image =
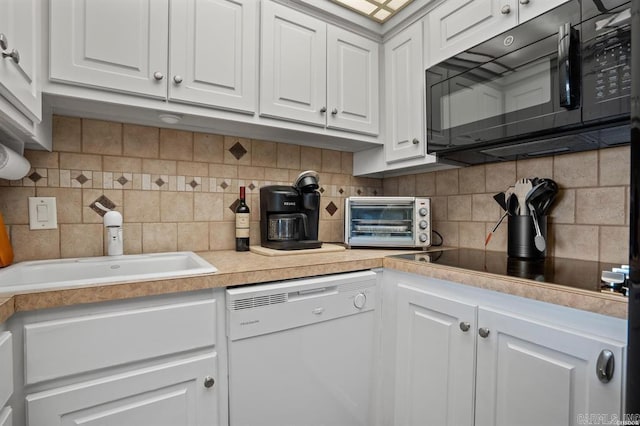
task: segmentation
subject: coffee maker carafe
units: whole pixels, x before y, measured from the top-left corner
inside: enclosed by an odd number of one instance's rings
[[[292,250],[318,248],[322,246],[322,242],[318,240],[320,195],[318,191],[318,174],[313,171],[306,171],[299,175],[293,186],[273,185],[260,188],[261,244],[264,247],[282,250]]]

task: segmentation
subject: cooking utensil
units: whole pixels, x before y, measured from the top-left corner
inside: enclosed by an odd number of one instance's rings
[[[492,230],[489,232],[485,241],[485,247],[487,246],[490,241],[493,234],[497,229],[503,221],[504,219],[509,213],[508,211],[505,211]]]
[[[509,215],[514,216],[518,215],[518,202],[517,198],[515,194],[511,193],[507,199],[507,211]]]
[[[528,209],[526,201],[526,197],[528,193],[532,188],[532,184],[530,180],[526,178],[524,178],[517,181],[515,185],[514,192],[517,198],[519,207],[519,215],[528,215]]]
[[[539,225],[535,209],[530,203],[528,204],[536,233],[534,240],[535,247],[541,252],[545,251],[546,246],[546,242],[544,237],[542,235]]]
[[[502,209],[506,211],[507,209],[506,200],[506,196],[505,192],[502,192],[495,194],[493,197],[495,201],[499,204]]]

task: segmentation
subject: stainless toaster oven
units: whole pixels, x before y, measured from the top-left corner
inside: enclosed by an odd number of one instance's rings
[[[349,246],[394,247],[429,247],[431,243],[431,218],[430,199],[418,197],[348,197],[345,201],[345,224],[344,243]]]

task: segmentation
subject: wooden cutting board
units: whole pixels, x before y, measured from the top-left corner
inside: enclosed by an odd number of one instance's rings
[[[250,251],[259,254],[267,256],[274,256],[297,255],[305,254],[322,253],[343,251],[346,249],[344,246],[333,244],[324,243],[320,248],[313,249],[291,250],[277,250],[260,246],[250,246]]]

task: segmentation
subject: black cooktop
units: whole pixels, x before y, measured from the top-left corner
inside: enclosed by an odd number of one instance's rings
[[[607,287],[602,288],[601,274],[603,270],[610,270],[621,265],[608,263],[551,257],[541,260],[526,260],[510,258],[503,252],[496,252],[473,249],[465,249],[461,248],[411,254],[393,255],[389,257],[418,262],[423,262],[512,277],[529,279],[541,282],[563,285],[570,287],[602,292],[619,292],[611,290]]]

